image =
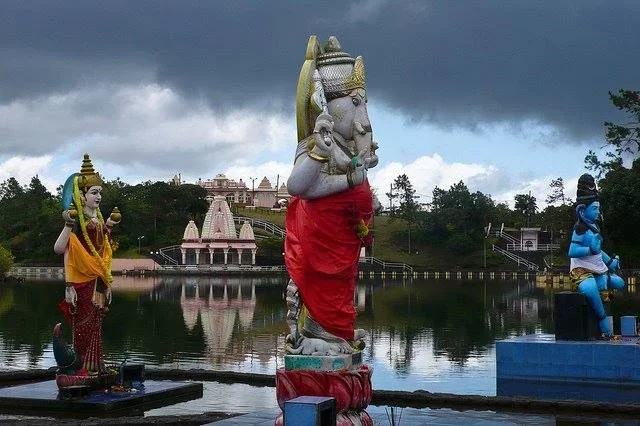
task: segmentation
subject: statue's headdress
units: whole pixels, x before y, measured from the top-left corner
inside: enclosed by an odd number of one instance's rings
[[[598,192],[595,181],[593,176],[589,174],[584,174],[578,179],[576,202],[579,204],[583,204],[587,205],[594,201],[598,201]]]
[[[347,95],[357,89],[365,89],[366,85],[365,67],[363,59],[360,55],[355,59],[342,50],[341,44],[335,36],[330,36],[325,48],[321,48],[316,35],[312,35],[309,39],[304,62],[301,69],[297,87],[296,102],[296,112],[298,140],[300,141],[312,134],[317,115],[321,112],[311,99],[314,92],[313,74],[317,70],[320,76],[325,98],[329,100]]]
[[[84,201],[81,194],[81,190],[85,191],[94,186],[102,186],[103,182],[100,176],[94,169],[89,154],[84,154],[80,173],[73,173],[65,182],[62,193],[62,205],[64,210],[69,210],[70,217],[77,218],[79,227],[87,247],[100,266],[102,270],[100,275],[106,285],[110,286],[113,279],[111,274],[112,248],[108,237],[104,239],[103,253],[98,253],[92,241],[88,235],[86,226],[87,220],[82,212]],[[96,214],[99,223],[104,224],[104,220],[99,209],[97,209]]]
[[[80,173],[74,173],[68,177],[64,185],[62,193],[62,205],[64,210],[69,209],[74,201],[74,194],[76,189],[85,191],[92,186],[102,186],[103,182],[99,174],[94,169],[89,154],[84,154]],[[80,209],[80,203],[75,206]]]
[[[99,174],[94,170],[89,154],[84,154],[80,173],[78,177],[78,187],[86,190],[92,186],[102,186],[103,182]]]

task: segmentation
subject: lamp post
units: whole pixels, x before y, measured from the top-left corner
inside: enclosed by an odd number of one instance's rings
[[[410,256],[411,254],[411,228],[412,222],[415,217],[415,216],[411,218],[408,218],[408,252]],[[413,195],[413,199],[418,199],[422,196],[420,195]],[[416,214],[415,210],[412,214],[412,216]],[[420,208],[419,203],[418,205],[416,210]]]
[[[483,267],[486,273],[486,241],[489,235],[490,235],[491,227],[491,223],[489,222],[484,231],[483,246]]]
[[[138,254],[140,255],[141,240],[146,237],[143,235],[138,237]]]
[[[257,178],[251,177],[250,178],[250,179],[252,183],[252,206],[256,207],[255,206],[255,194],[254,183]]]
[[[153,272],[155,276],[156,265],[156,261],[155,259],[158,254],[159,256],[159,252],[157,251],[151,251],[150,253],[152,257],[153,265]]]

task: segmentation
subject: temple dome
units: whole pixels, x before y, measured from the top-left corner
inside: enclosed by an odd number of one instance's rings
[[[245,221],[242,226],[239,233],[239,239],[244,240],[255,240],[255,238],[253,230],[251,226],[248,221]]]
[[[215,196],[212,201],[206,214],[202,230],[202,239],[237,239],[233,216],[225,197],[221,196]]]
[[[198,240],[199,238],[199,234],[198,229],[194,221],[190,220],[185,229],[183,236],[183,240]]]
[[[269,179],[265,176],[260,183],[257,188],[260,189],[272,189],[271,183],[270,183]]]
[[[277,191],[278,196],[289,196],[288,189],[285,183],[282,183],[280,187],[279,189],[278,187],[278,193]]]

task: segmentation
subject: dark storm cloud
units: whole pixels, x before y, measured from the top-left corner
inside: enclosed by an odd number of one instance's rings
[[[369,0],[356,2],[245,1],[214,2],[170,1],[4,1],[0,5],[0,104],[98,82],[128,82],[149,79],[171,87],[188,96],[207,99],[216,110],[261,104],[270,99],[276,108],[292,108],[297,77],[309,34],[318,33],[324,41],[329,34],[338,34],[346,51],[366,57],[371,100],[382,100],[412,118],[446,126],[475,127],[483,123],[535,121],[556,127],[568,141],[599,138],[602,121],[614,115],[606,91],[637,86],[640,3],[599,1],[495,2],[438,2]]]

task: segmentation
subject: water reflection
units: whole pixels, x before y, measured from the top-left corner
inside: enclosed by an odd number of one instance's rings
[[[495,395],[495,340],[515,335],[553,331],[553,289],[538,287],[531,281],[461,281],[455,280],[403,281],[399,279],[380,281],[362,280],[354,293],[354,303],[358,311],[358,326],[370,332],[363,358],[374,367],[374,387],[381,389],[424,390],[465,394]],[[254,277],[176,277],[116,277],[112,309],[105,321],[105,354],[108,360],[119,362],[126,359],[164,368],[204,368],[272,374],[282,362],[282,349],[286,330],[286,307],[281,298],[287,279]],[[62,297],[64,284],[59,282],[32,281],[19,284],[1,284],[0,289],[0,369],[46,367],[54,365],[50,342],[52,327],[62,319],[55,306]],[[634,293],[614,299],[610,308],[615,315],[637,311],[640,302]]]

